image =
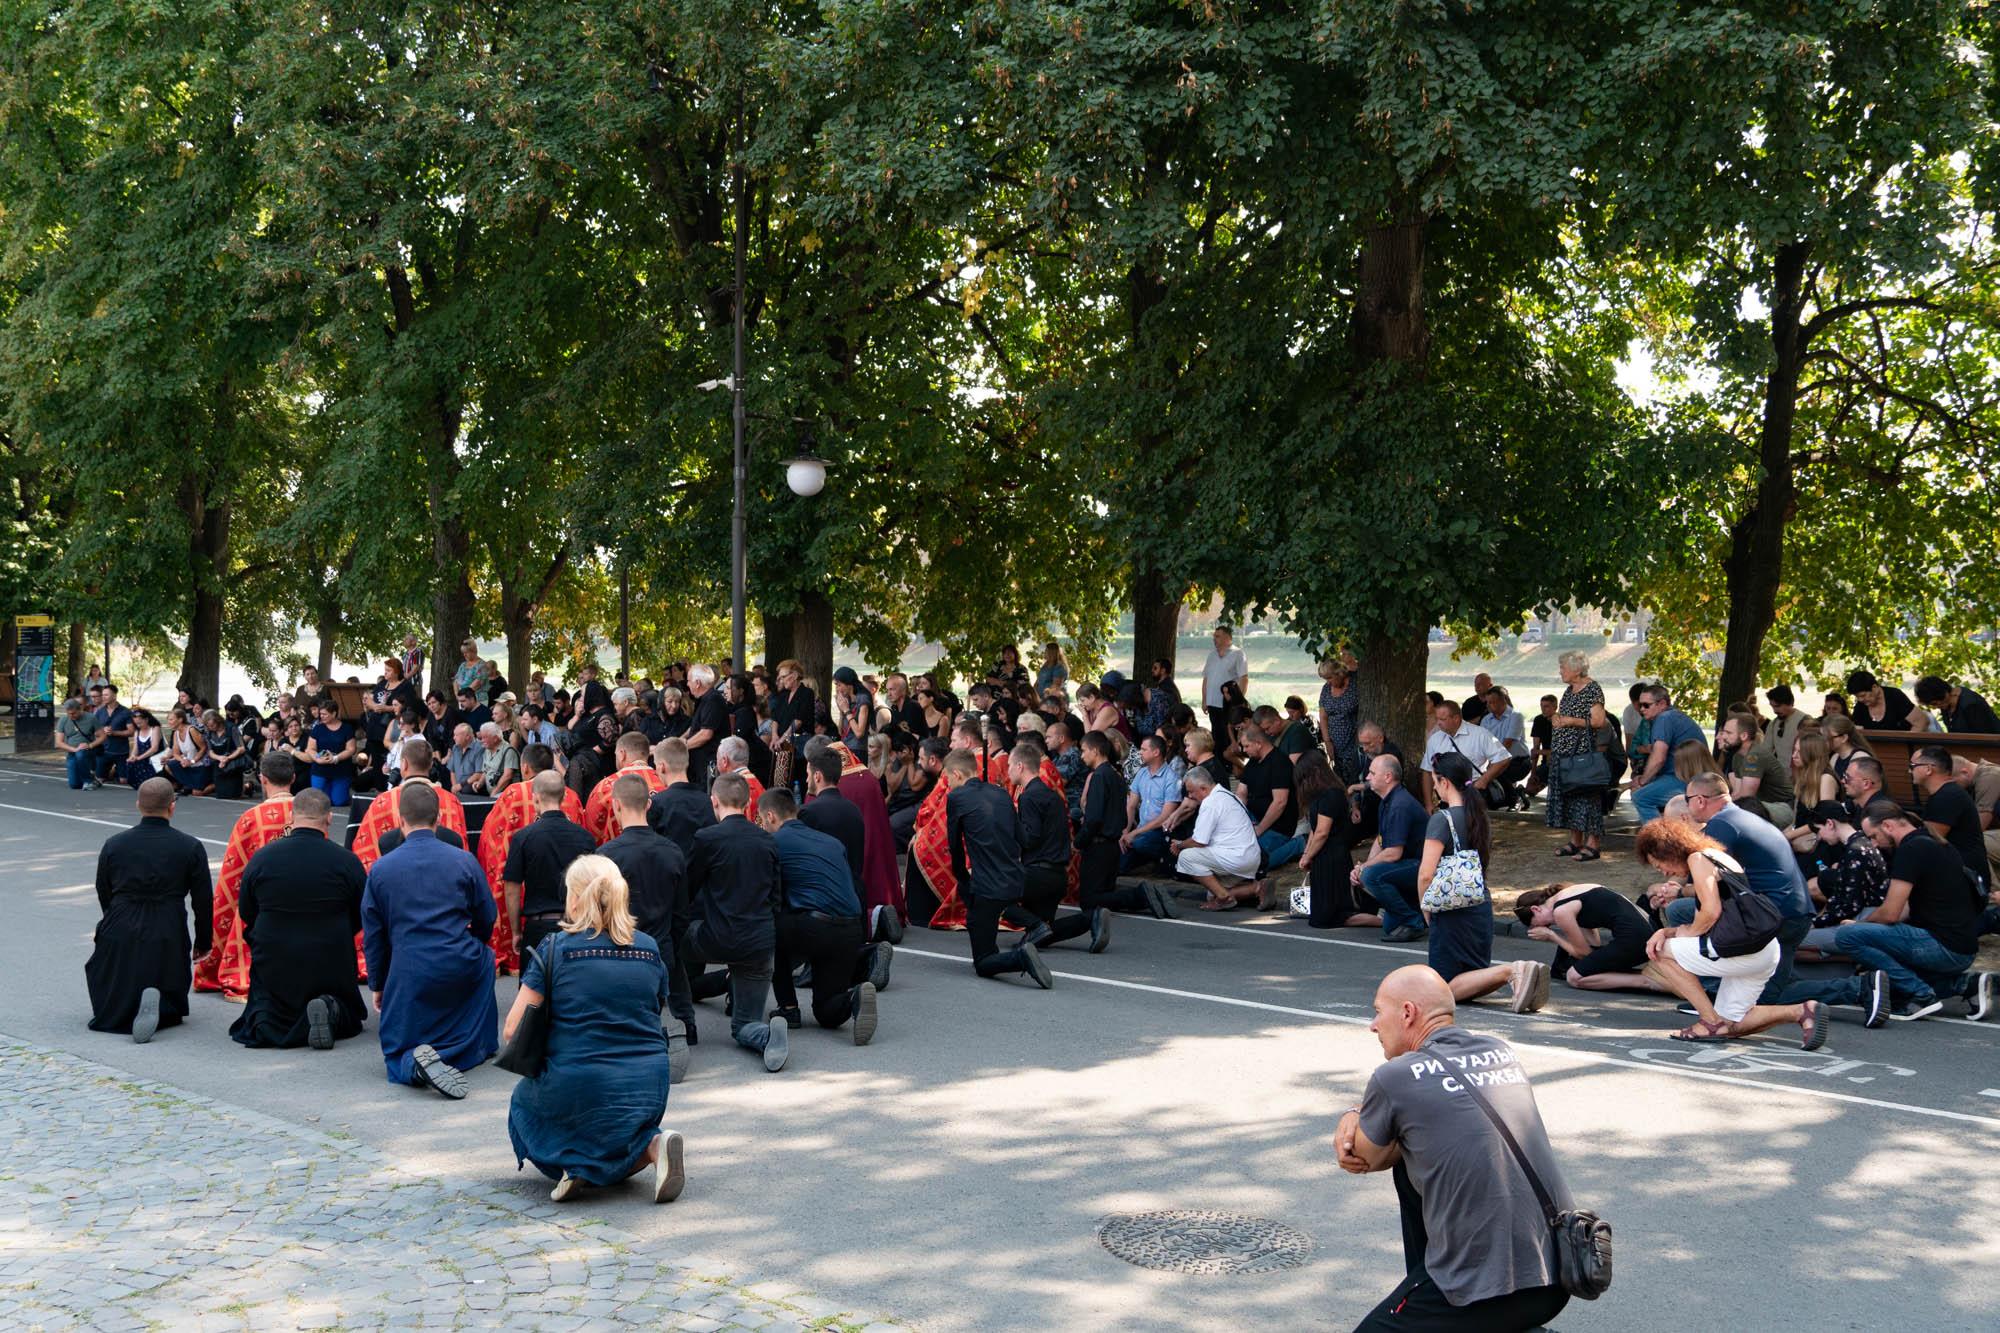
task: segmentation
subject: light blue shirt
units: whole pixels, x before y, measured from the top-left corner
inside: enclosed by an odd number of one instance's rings
[[[1510,707],[1504,716],[1497,716],[1489,712],[1480,720],[1479,725],[1503,744],[1511,755],[1522,758],[1530,754],[1525,742],[1524,725],[1519,711]]]
[[[1130,789],[1139,799],[1138,821],[1143,824],[1157,817],[1166,805],[1183,800],[1183,787],[1181,778],[1170,765],[1163,764],[1156,773],[1142,766],[1130,782]]]

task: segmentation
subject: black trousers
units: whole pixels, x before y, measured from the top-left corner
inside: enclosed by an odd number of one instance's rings
[[[1121,852],[1117,841],[1103,840],[1086,845],[1080,854],[1079,912],[1052,923],[1052,943],[1083,936],[1089,933],[1093,913],[1099,909],[1139,912],[1149,911],[1144,892],[1136,887],[1122,888],[1116,883]]]
[[[967,903],[967,930],[976,972],[983,977],[992,977],[1009,973],[1025,971],[1025,957],[1019,948],[999,950],[997,936],[1003,912],[1018,901],[993,898],[971,897]]]
[[[1403,1281],[1356,1326],[1357,1333],[1382,1330],[1479,1330],[1483,1333],[1505,1333],[1542,1327],[1566,1307],[1570,1294],[1559,1285],[1530,1288],[1462,1305],[1451,1305],[1423,1266],[1428,1244],[1420,1196],[1415,1190],[1401,1161],[1391,1170],[1398,1198],[1407,1272]]]
[[[1514,756],[1501,771],[1487,789],[1486,795],[1489,808],[1497,808],[1512,802],[1520,785],[1532,772],[1532,761],[1526,756]]]
[[[1007,925],[1029,931],[1039,924],[1055,925],[1062,898],[1067,894],[1067,867],[1031,866],[1025,867],[1026,888],[1020,905],[1007,907],[1002,915]]]
[[[867,978],[872,951],[865,947],[865,917],[836,918],[816,913],[787,911],[778,916],[773,982],[777,1005],[783,1009],[797,1009],[798,998],[792,973],[799,962],[807,962],[812,968],[812,1010],[816,1021],[822,1028],[836,1028],[847,1022],[853,1013],[852,989]]]
[[[560,928],[561,914],[541,916],[522,916],[520,938],[517,944],[517,951],[524,959],[526,954],[534,950],[546,936],[554,933]]]

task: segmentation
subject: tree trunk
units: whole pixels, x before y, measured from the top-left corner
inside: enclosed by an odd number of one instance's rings
[[[1802,241],[1780,248],[1774,263],[1770,322],[1773,358],[1767,381],[1759,442],[1760,478],[1751,504],[1730,528],[1730,549],[1723,563],[1729,610],[1716,713],[1719,728],[1730,704],[1744,699],[1756,690],[1765,640],[1775,622],[1777,594],[1782,583],[1784,533],[1796,505],[1796,486],[1792,444],[1800,378],[1807,349],[1802,318],[1810,243]]]
[[[763,663],[774,671],[778,663],[795,656],[796,643],[794,635],[794,622],[791,613],[774,613],[768,610],[761,610],[760,615],[763,627]]]
[[[87,666],[85,655],[87,651],[86,638],[86,627],[80,622],[73,622],[68,626],[67,645],[67,697],[79,694]],[[7,653],[6,669],[12,670],[12,652]],[[101,668],[109,677],[109,665],[107,661]]]
[[[426,451],[427,496],[433,529],[434,622],[431,658],[432,688],[452,698],[452,677],[461,658],[460,644],[470,636],[475,600],[469,577],[471,539],[451,491],[458,472],[454,451],[461,415],[454,394],[441,390],[434,398],[431,434]]]
[[[316,625],[317,643],[316,666],[319,678],[323,681],[331,680],[334,661],[343,621],[343,613],[337,596],[332,596],[322,604]]]
[[[831,698],[831,673],[833,669],[833,607],[831,601],[815,588],[801,591],[799,608],[792,615],[793,654],[800,663],[803,676],[812,682],[821,699]]]
[[[551,560],[538,583],[526,589],[519,583],[503,575],[500,582],[500,609],[508,656],[506,675],[511,688],[520,693],[532,672],[531,652],[533,632],[539,613],[567,566],[570,550],[566,544]],[[626,670],[621,663],[621,677]]]
[[[1172,666],[1176,660],[1179,618],[1186,591],[1185,586],[1170,587],[1164,577],[1143,556],[1135,560],[1131,581],[1131,604],[1134,640],[1131,679],[1144,682],[1150,679],[1150,662],[1163,658]]]
[[[1359,721],[1376,721],[1406,755],[1406,779],[1415,786],[1417,767],[1426,737],[1428,644],[1428,626],[1414,626],[1367,636],[1358,650]]]
[[[1359,365],[1386,360],[1410,364],[1420,372],[1427,356],[1430,339],[1424,308],[1424,279],[1427,219],[1420,214],[1406,214],[1370,229],[1364,240],[1358,265],[1356,303],[1350,330],[1350,350]]]
[[[183,502],[190,524],[189,553],[191,580],[194,588],[187,640],[177,686],[196,698],[215,704],[219,690],[220,660],[230,546],[231,504],[208,505],[198,480],[191,478],[183,487]]]

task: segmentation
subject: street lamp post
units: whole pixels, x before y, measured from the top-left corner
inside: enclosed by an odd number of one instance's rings
[[[731,541],[732,613],[732,664],[737,671],[746,669],[746,580],[747,576],[745,395],[744,339],[747,235],[750,223],[750,204],[745,185],[743,158],[743,97],[739,87],[736,102],[733,189],[735,206],[732,393],[733,403],[733,504]]]

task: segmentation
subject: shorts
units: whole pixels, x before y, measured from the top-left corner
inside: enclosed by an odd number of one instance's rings
[[[1666,942],[1673,960],[1694,976],[1718,978],[1720,983],[1715,998],[1715,1007],[1722,1018],[1731,1022],[1742,1019],[1755,1004],[1769,978],[1776,972],[1780,957],[1780,944],[1774,939],[1756,953],[1712,960],[1702,955],[1700,938],[1677,935]]]
[[[1256,879],[1261,861],[1259,850],[1253,847],[1247,857],[1231,860],[1218,854],[1214,847],[1189,847],[1180,853],[1176,861],[1176,868],[1180,873],[1193,877],[1212,875],[1222,878]]]
[[[1557,973],[1560,977],[1572,969],[1581,977],[1612,973],[1639,973],[1648,962],[1646,948],[1650,936],[1646,934],[1634,934],[1614,937],[1582,957],[1572,958],[1559,950]]]

